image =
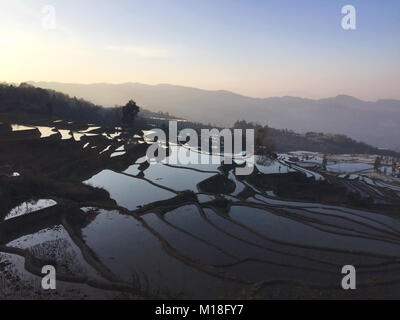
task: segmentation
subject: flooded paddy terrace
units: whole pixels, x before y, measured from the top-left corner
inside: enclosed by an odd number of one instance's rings
[[[45,298],[109,298],[113,299],[186,298],[216,299],[221,298],[263,299],[282,298],[338,298],[379,297],[399,298],[400,264],[400,222],[399,218],[400,184],[394,180],[389,182],[368,175],[364,166],[359,170],[322,170],[317,166],[291,161],[283,154],[277,160],[257,161],[255,172],[249,176],[241,177],[223,163],[210,165],[174,165],[147,163],[145,156],[147,145],[142,132],[127,132],[117,128],[89,127],[63,121],[39,123],[0,124],[0,297]],[[45,295],[40,289],[41,265],[55,264],[59,286],[56,292]],[[357,291],[347,293],[341,289],[341,270],[344,265],[354,265],[357,270]],[[183,146],[172,146],[183,152],[189,151]]]

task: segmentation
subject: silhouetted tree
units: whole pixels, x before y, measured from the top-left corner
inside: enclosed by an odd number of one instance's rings
[[[265,127],[257,127],[255,130],[255,145],[256,153],[260,155],[266,155],[264,156],[272,155],[275,151],[276,146],[274,140],[270,138],[268,138],[268,134],[269,130],[268,126],[263,126]]]
[[[325,154],[323,157],[322,166],[323,170],[325,170],[326,172],[327,168],[327,157]]]
[[[133,127],[135,119],[136,119],[138,112],[139,114],[140,109],[137,105],[133,100],[130,100],[122,109],[122,123],[127,126],[129,127]]]
[[[275,152],[276,146],[274,139],[268,138],[268,133],[269,129],[268,126],[261,127],[263,126],[256,125],[255,132],[255,153],[260,156],[257,161],[258,164],[266,165],[270,161],[276,158]]]
[[[381,157],[377,157],[375,160],[374,166],[374,170],[377,171],[378,171],[381,166]]]
[[[395,175],[397,170],[397,163],[393,158],[392,169],[392,174]]]

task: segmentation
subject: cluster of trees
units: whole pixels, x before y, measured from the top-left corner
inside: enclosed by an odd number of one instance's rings
[[[76,97],[72,98],[67,95],[54,91],[37,88],[27,84],[23,83],[18,86],[4,84],[0,84],[0,113],[19,113],[34,114],[58,118],[64,120],[114,126],[123,126],[132,127],[137,120],[140,109],[133,100],[129,101],[125,107],[105,108]]]
[[[388,157],[384,158],[385,157],[377,156],[374,163],[374,170],[377,172],[381,172],[381,167],[385,167],[384,168],[383,172],[386,176],[387,172],[387,168],[391,166],[392,171],[392,175],[395,176],[399,170],[398,164],[396,159],[394,158],[389,159]],[[390,163],[391,161],[391,165]]]
[[[239,128],[243,129],[250,128],[265,128],[270,142],[273,141],[273,145],[277,152],[288,152],[296,150],[304,150],[314,152],[318,152],[326,154],[375,154],[390,157],[400,157],[400,154],[394,151],[388,150],[382,150],[371,146],[365,143],[356,141],[344,135],[329,135],[318,132],[310,132],[303,135],[287,129],[276,129],[258,124],[242,120],[235,123],[233,128]]]
[[[379,171],[379,169],[381,166],[381,157],[376,157],[374,164],[374,169],[375,171]]]
[[[307,151],[319,152],[327,154],[374,154],[393,157],[399,157],[400,154],[391,150],[385,150],[379,149],[365,143],[357,141],[345,135],[335,135],[311,132],[304,135],[297,134],[290,131],[273,129],[271,127],[270,132],[270,136],[276,140],[278,151],[308,150]]]
[[[255,129],[255,139],[254,143],[255,149],[255,154],[259,155],[267,159],[275,156],[276,145],[274,139],[269,137],[269,126],[262,126],[259,124],[243,121],[236,121],[232,129],[240,129],[244,130],[249,129]]]

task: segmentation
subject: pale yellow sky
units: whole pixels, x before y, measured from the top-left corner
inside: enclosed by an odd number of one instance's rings
[[[240,26],[224,24],[207,16],[208,25],[192,25],[192,20],[185,20],[181,26],[175,21],[167,19],[169,13],[157,15],[154,7],[146,8],[144,4],[133,2],[137,5],[135,13],[140,12],[133,21],[124,16],[123,7],[104,2],[102,8],[106,12],[90,11],[91,7],[88,3],[74,6],[55,0],[57,28],[53,30],[43,29],[41,10],[45,2],[38,0],[30,2],[0,0],[0,81],[12,82],[35,81],[50,81],[76,83],[112,83],[135,82],[150,84],[166,83],[189,86],[212,90],[228,90],[255,97],[264,97],[289,95],[317,98],[347,94],[366,100],[376,100],[382,98],[400,98],[400,72],[399,45],[393,42],[399,35],[386,39],[383,35],[379,36],[379,30],[369,39],[369,33],[351,35],[329,26],[323,35],[321,30],[314,30],[315,34],[290,29],[276,29],[272,32],[262,31],[264,22],[268,28],[277,27],[262,21],[257,24],[250,20],[243,21]],[[107,17],[110,11],[117,16]],[[100,18],[107,18],[111,21],[105,21]]]

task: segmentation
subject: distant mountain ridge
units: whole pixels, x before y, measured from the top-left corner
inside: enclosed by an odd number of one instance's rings
[[[192,121],[215,124],[219,126],[230,127],[237,120],[256,121],[277,128],[287,128],[301,133],[312,132],[322,132],[336,134],[344,134],[358,140],[363,141],[381,148],[400,149],[400,100],[384,99],[373,102],[363,101],[347,95],[339,95],[335,97],[315,100],[303,98],[290,97],[252,98],[226,91],[210,91],[187,87],[166,84],[148,85],[137,83],[111,84],[102,83],[96,84],[69,84],[50,82],[29,82],[35,86],[56,90],[64,93],[91,101],[96,104],[107,106],[122,105],[132,98],[140,105],[149,110],[167,112]]]

